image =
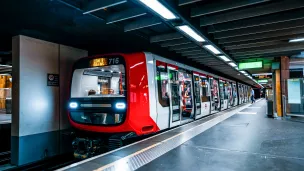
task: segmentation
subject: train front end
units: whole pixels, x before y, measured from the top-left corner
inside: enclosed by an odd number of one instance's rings
[[[71,82],[71,92],[68,106],[69,108],[69,117],[71,125],[76,129],[76,137],[73,144],[75,151],[74,155],[78,158],[85,158],[101,152],[101,147],[105,145],[104,137],[109,137],[114,134],[123,131],[127,133],[131,133],[132,129],[126,121],[127,111],[126,70],[124,57],[120,55],[110,55],[112,56],[103,57],[83,58],[76,62],[74,66]]]
[[[123,145],[123,140],[141,135],[155,132],[159,130],[157,126],[150,116],[149,109],[149,98],[147,69],[145,53],[136,53],[134,54],[104,55],[100,55],[92,57],[83,58],[76,62],[74,66],[71,82],[71,91],[69,103],[69,119],[72,126],[76,131],[76,137],[73,143],[75,151],[74,155],[79,158],[85,158],[100,153],[102,146],[107,146],[113,149]]]

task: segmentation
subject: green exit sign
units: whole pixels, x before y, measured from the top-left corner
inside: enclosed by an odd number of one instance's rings
[[[268,80],[264,79],[262,80],[257,80],[258,83],[268,83]]]
[[[252,62],[240,63],[239,62],[238,67],[240,70],[245,69],[250,69],[259,68],[263,68],[263,62],[261,61],[257,61],[259,62]]]

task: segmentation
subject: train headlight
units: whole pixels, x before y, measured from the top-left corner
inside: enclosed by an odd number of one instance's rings
[[[78,107],[78,103],[74,102],[70,102],[69,105],[70,108],[73,109],[77,108]]]
[[[125,109],[126,108],[126,104],[124,103],[116,103],[115,106],[117,109]]]

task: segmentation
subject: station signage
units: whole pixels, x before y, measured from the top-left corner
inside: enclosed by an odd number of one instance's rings
[[[239,70],[249,69],[262,68],[263,68],[263,62],[261,61],[256,61],[258,62],[253,62],[239,63],[238,66]]]
[[[111,58],[96,58],[91,60],[90,63],[90,67],[100,67],[104,66],[113,65],[123,64],[123,59],[120,57],[113,57]]]
[[[263,79],[261,80],[257,80],[258,83],[265,83],[263,84],[268,83],[268,80],[267,79]]]
[[[48,73],[47,76],[47,86],[57,86],[58,88],[59,84],[59,74],[52,74]]]
[[[253,78],[258,80],[259,79],[271,79],[272,77],[272,73],[262,73],[260,74],[252,74],[252,76]]]
[[[271,79],[272,77],[272,75],[260,75],[256,76],[253,76],[254,79]]]

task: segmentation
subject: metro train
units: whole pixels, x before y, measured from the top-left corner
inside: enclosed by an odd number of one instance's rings
[[[249,101],[249,86],[185,65],[159,56],[151,53],[140,52],[129,54],[119,54],[97,55],[80,59],[74,64],[70,90],[69,111],[68,117],[71,124],[76,131],[76,137],[73,143],[75,157],[85,158],[98,153],[102,144],[111,143],[114,139],[119,142],[118,147],[122,145],[122,141],[128,138],[141,136],[150,134],[181,125],[203,117],[238,105]],[[108,139],[103,138],[106,134]]]

